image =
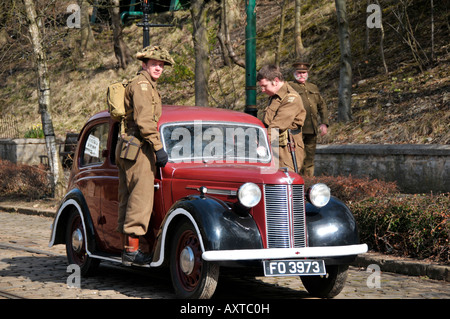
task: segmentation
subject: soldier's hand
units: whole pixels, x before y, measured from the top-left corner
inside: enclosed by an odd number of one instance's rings
[[[326,135],[328,131],[328,127],[324,124],[321,124],[320,127],[319,126],[321,132],[321,136],[322,136]]]
[[[168,155],[163,148],[157,151],[156,152],[156,165],[159,167],[164,167],[168,161]]]

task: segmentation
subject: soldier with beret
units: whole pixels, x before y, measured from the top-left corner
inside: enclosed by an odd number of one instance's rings
[[[301,96],[306,113],[306,118],[303,127],[303,139],[305,150],[305,157],[303,165],[302,174],[306,176],[314,176],[314,159],[316,150],[317,136],[320,132],[321,136],[327,134],[329,124],[327,107],[324,100],[320,94],[318,87],[314,84],[307,82],[308,78],[309,64],[304,62],[297,62],[293,64],[295,81],[289,83],[299,94]]]
[[[306,112],[303,106],[302,100],[296,91],[286,82],[279,68],[273,65],[266,65],[261,68],[257,75],[257,81],[263,93],[269,95],[268,105],[264,112],[263,122],[268,129],[269,138],[272,143],[278,138],[279,167],[287,167],[290,171],[295,171],[294,159],[295,157],[297,169],[301,169],[304,157],[304,149],[302,137],[302,127],[304,123]],[[288,146],[288,133],[292,134],[295,147],[294,156]],[[278,130],[278,136],[273,136],[274,131]]]
[[[116,160],[119,171],[119,190],[118,194],[119,200],[118,225],[117,230],[121,234],[123,242],[122,263],[126,265],[144,265],[151,263],[151,256],[143,253],[139,248],[139,236],[144,235],[147,231],[153,207],[154,195],[154,180],[157,166],[164,167],[168,160],[168,156],[162,145],[160,135],[157,129],[157,124],[162,112],[161,97],[157,89],[157,80],[161,75],[166,65],[173,65],[174,61],[166,50],[158,46],[144,48],[141,52],[137,53],[136,58],[142,61],[142,70],[128,84],[125,91],[125,104],[126,116],[124,122],[125,132],[121,137],[116,150]],[[140,147],[135,159],[121,158],[120,154],[132,136]]]

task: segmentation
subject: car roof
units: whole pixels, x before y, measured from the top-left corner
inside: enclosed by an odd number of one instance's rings
[[[261,121],[255,117],[246,113],[227,109],[207,107],[191,106],[167,105],[163,105],[162,115],[158,123],[160,126],[166,123],[179,122],[190,122],[198,120],[207,121],[234,122],[253,124],[264,127]],[[89,122],[100,118],[110,117],[109,112],[106,110],[93,115],[89,120]]]

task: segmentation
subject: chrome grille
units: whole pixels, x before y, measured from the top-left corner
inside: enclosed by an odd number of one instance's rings
[[[306,236],[304,206],[304,190],[303,185],[264,185],[264,195],[266,218],[266,231],[268,248],[300,248],[306,246]]]

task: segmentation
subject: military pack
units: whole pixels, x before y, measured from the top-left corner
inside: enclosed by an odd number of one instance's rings
[[[121,82],[116,82],[108,86],[107,93],[107,100],[108,110],[110,114],[112,119],[120,122],[124,119],[126,115],[125,104],[124,100],[125,98],[125,89],[129,82],[128,80],[124,80]]]

